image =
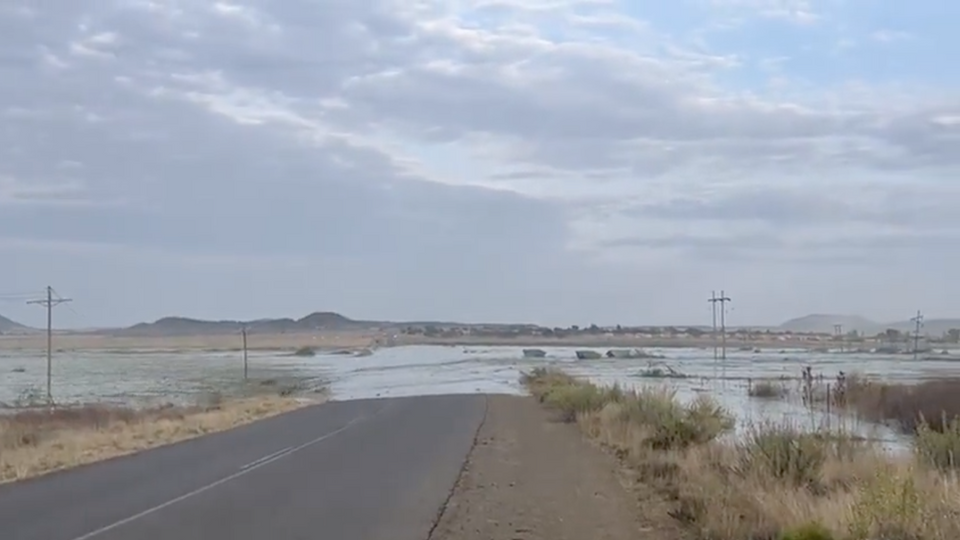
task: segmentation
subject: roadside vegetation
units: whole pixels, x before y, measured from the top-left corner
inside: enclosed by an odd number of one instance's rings
[[[206,396],[193,406],[164,406],[142,409],[98,405],[55,407],[33,407],[10,410],[0,414],[0,483],[14,481],[185,440],[215,432],[222,431],[318,402],[322,397],[307,399],[294,397],[286,388],[278,391],[262,392],[257,395],[226,399],[214,394]]]
[[[540,402],[557,411],[561,421],[576,422],[586,435],[616,453],[637,490],[653,490],[658,501],[641,501],[644,522],[682,529],[684,536],[701,540],[955,540],[960,538],[960,487],[956,456],[960,451],[960,429],[955,421],[916,423],[914,453],[893,456],[870,442],[842,432],[811,432],[789,424],[751,425],[733,437],[734,418],[706,396],[683,404],[666,388],[627,390],[620,387],[600,387],[557,371],[539,368],[523,376],[523,383]],[[911,393],[915,402],[899,399],[888,414],[898,411],[903,419],[940,406]]]

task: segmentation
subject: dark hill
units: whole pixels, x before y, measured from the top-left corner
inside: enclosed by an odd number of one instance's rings
[[[179,317],[166,317],[151,323],[141,323],[124,329],[109,331],[111,335],[138,337],[158,337],[237,334],[246,326],[249,333],[273,334],[331,330],[360,330],[383,326],[383,323],[368,321],[356,321],[334,312],[316,312],[297,320],[287,318],[246,321],[225,320],[211,321]]]
[[[802,333],[814,333],[833,334],[835,325],[842,325],[844,332],[855,330],[859,332],[874,332],[880,324],[857,315],[823,314],[811,314],[784,322],[779,326],[779,330]]]
[[[35,333],[37,330],[24,325],[5,317],[0,316],[0,335],[18,335]]]
[[[841,324],[844,332],[855,330],[863,334],[872,335],[883,332],[888,329],[892,329],[907,333],[915,331],[915,323],[908,319],[894,322],[878,323],[857,315],[845,315],[813,314],[802,317],[792,319],[779,326],[779,330],[795,332],[812,332],[826,334],[832,334],[834,324]],[[939,336],[954,328],[960,328],[960,319],[953,319],[949,318],[937,319],[932,318],[925,320],[920,333],[932,336]]]

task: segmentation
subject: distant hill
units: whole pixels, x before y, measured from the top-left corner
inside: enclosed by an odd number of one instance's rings
[[[915,322],[906,320],[884,323],[879,323],[857,315],[813,314],[789,320],[777,327],[780,331],[821,333],[832,334],[835,324],[842,324],[844,333],[853,330],[869,335],[880,333],[888,329],[893,329],[903,332],[913,332],[915,328]],[[960,319],[929,319],[925,321],[920,333],[938,337],[954,327],[960,329]]]
[[[432,321],[415,321],[398,322],[355,320],[334,312],[316,312],[299,319],[285,318],[251,320],[247,321],[229,320],[214,321],[180,317],[166,317],[150,323],[140,323],[127,328],[91,330],[81,332],[103,335],[139,337],[166,337],[238,334],[244,326],[250,333],[271,334],[326,331],[359,331],[377,329],[391,329],[397,331],[406,327],[434,327],[440,329],[455,327],[480,327],[488,329],[504,328],[514,330],[539,328],[532,324],[487,324]],[[914,324],[908,320],[889,323],[878,323],[862,316],[833,314],[812,314],[786,321],[777,327],[749,327],[754,330],[765,330],[800,333],[833,333],[835,324],[841,324],[845,333],[854,330],[867,335],[874,335],[890,328],[905,332],[913,332]],[[934,336],[939,336],[952,328],[960,328],[960,319],[930,319],[925,322],[922,332]],[[38,331],[0,316],[0,334],[17,333],[21,334],[34,333]]]
[[[787,331],[799,333],[822,333],[833,334],[835,325],[839,324],[843,326],[843,331],[848,332],[852,330],[869,333],[875,330],[880,324],[860,316],[854,315],[822,314],[812,314],[786,321],[777,328],[781,331]]]
[[[19,335],[36,333],[38,330],[29,327],[16,322],[6,317],[0,316],[0,335]]]
[[[116,336],[149,337],[191,336],[200,335],[220,335],[240,332],[245,326],[250,333],[290,333],[325,330],[359,330],[381,326],[385,323],[353,320],[334,312],[316,312],[297,320],[289,318],[273,319],[262,319],[250,321],[239,321],[231,320],[211,321],[179,317],[166,317],[151,323],[140,323],[128,328],[102,331]]]
[[[92,332],[102,335],[138,337],[162,337],[233,334],[246,327],[249,333],[270,334],[325,331],[358,331],[379,329],[399,331],[403,328],[412,327],[433,327],[440,329],[460,327],[509,328],[538,328],[535,324],[492,324],[462,323],[446,321],[376,321],[351,319],[335,312],[316,312],[299,319],[283,318],[245,321],[231,320],[212,321],[180,317],[166,317],[150,323],[140,323],[123,329],[100,329]]]
[[[925,320],[921,329],[921,334],[926,334],[932,336],[939,336],[951,329],[960,329],[960,319],[952,318],[947,318],[943,319],[931,319]],[[913,332],[915,328],[915,322],[908,320],[881,325],[877,332],[882,331],[888,328],[892,328],[904,332]]]

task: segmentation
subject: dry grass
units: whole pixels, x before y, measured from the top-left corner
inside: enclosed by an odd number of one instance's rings
[[[531,392],[549,406],[560,407],[566,416],[573,409],[579,426],[590,437],[613,450],[643,486],[656,488],[667,507],[670,523],[681,523],[691,536],[705,540],[955,540],[960,537],[960,485],[954,473],[930,466],[928,460],[889,456],[868,443],[840,433],[810,433],[790,425],[772,424],[756,426],[738,440],[717,437],[731,427],[727,413],[704,398],[690,405],[680,404],[665,390],[628,391],[605,389],[551,371],[539,370],[524,377]],[[680,444],[659,444],[662,440],[684,441]],[[641,505],[644,510],[655,505]]]
[[[846,406],[853,408],[863,417],[874,422],[893,421],[904,431],[910,433],[914,432],[924,424],[937,431],[942,431],[960,415],[960,378],[952,378],[928,381],[918,384],[895,384],[870,381],[858,376],[852,376],[847,379],[844,395],[840,397]]]
[[[63,350],[106,350],[117,351],[142,350],[174,350],[178,351],[199,350],[209,351],[218,350],[240,350],[242,346],[240,336],[231,334],[186,336],[152,337],[122,337],[95,335],[72,334],[74,335],[56,335],[54,339],[55,348]],[[281,334],[262,334],[254,333],[249,335],[248,346],[250,350],[295,350],[302,347],[311,347],[340,349],[368,347],[375,338],[384,337],[380,333],[369,331],[305,332]],[[30,336],[0,336],[0,350],[43,350],[46,346],[45,336],[39,334]]]
[[[224,430],[289,411],[318,401],[279,395],[263,395],[186,408],[168,406],[144,410],[138,410],[97,406],[28,410],[0,417],[0,483],[18,480],[180,441]]]
[[[960,379],[952,378],[929,381],[918,384],[890,383],[871,381],[859,376],[850,376],[829,398],[837,405],[856,412],[860,417],[873,422],[892,424],[906,434],[914,436],[914,445],[917,456],[929,465],[942,469],[960,469]]]

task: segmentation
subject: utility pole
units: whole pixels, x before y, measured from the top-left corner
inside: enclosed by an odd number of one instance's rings
[[[248,358],[247,335],[247,329],[244,325],[241,330],[242,340],[243,362],[243,376],[244,380],[248,380]]]
[[[46,286],[46,299],[42,300],[32,300],[27,302],[27,304],[33,304],[45,306],[47,310],[47,327],[46,331],[47,343],[47,356],[46,388],[48,404],[52,405],[53,401],[52,396],[52,311],[55,306],[72,301],[72,299],[66,298],[53,298],[54,292],[52,286]]]
[[[841,352],[844,352],[843,324],[834,324],[834,335],[840,343],[840,348]]]
[[[918,350],[920,334],[920,330],[923,323],[923,317],[922,313],[918,309],[917,314],[914,318],[911,318],[911,321],[915,323],[915,329],[913,339],[913,358],[915,362],[918,358]]]
[[[710,333],[710,340],[713,344],[713,378],[717,379],[717,363],[719,359],[719,352],[717,349],[717,291],[710,291],[710,298],[708,298],[706,302],[710,302],[710,309],[713,315],[713,329]]]
[[[717,310],[716,301],[717,303],[716,291],[711,291],[711,298],[707,300],[711,303],[712,313],[712,331],[711,335],[713,346],[713,351],[714,369],[716,369],[716,364],[718,359],[717,336]]]
[[[721,290],[720,293],[720,297],[715,300],[720,302],[721,344],[721,359],[724,370],[724,377],[725,375],[726,347],[726,338],[725,315],[726,310],[725,305],[726,303],[732,300],[725,295],[725,291]]]
[[[725,379],[726,344],[725,321],[725,303],[732,299],[726,296],[724,291],[720,290],[720,297],[716,296],[716,291],[713,291],[709,301],[713,306],[713,321],[714,343],[714,360],[717,361],[716,335],[717,329],[717,303],[720,303],[720,322],[721,352],[720,359],[723,369],[723,375]]]

